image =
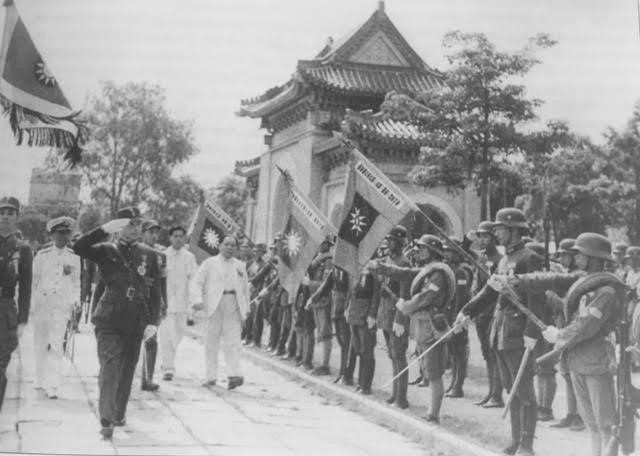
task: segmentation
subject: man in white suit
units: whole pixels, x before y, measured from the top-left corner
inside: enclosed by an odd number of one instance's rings
[[[237,240],[232,236],[226,236],[220,246],[220,252],[217,256],[209,258],[201,264],[192,283],[191,298],[192,305],[195,310],[204,310],[207,316],[205,331],[205,351],[206,379],[204,386],[212,386],[216,384],[220,343],[222,338],[228,382],[228,389],[232,389],[243,384],[243,379],[240,370],[241,332],[242,321],[247,317],[249,309],[249,288],[245,263],[233,257],[237,246]]]
[[[53,244],[39,251],[33,262],[32,311],[34,326],[34,341],[36,372],[36,389],[45,389],[49,399],[57,399],[63,373],[63,343],[68,322],[72,319],[72,312],[79,309],[80,287],[80,259],[68,246],[74,220],[68,217],[59,217],[48,222],[47,229],[53,240]]]

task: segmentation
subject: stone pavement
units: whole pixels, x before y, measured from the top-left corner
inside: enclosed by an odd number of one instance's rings
[[[452,454],[437,448],[422,448],[405,437],[372,423],[339,405],[314,394],[298,384],[271,371],[246,362],[244,366],[247,383],[237,390],[227,391],[224,384],[210,389],[200,386],[203,354],[201,345],[188,337],[179,349],[176,380],[172,382],[161,381],[161,390],[155,394],[139,390],[139,376],[135,380],[125,428],[117,428],[112,442],[100,441],[96,413],[97,387],[97,363],[94,338],[87,326],[76,337],[75,363],[66,365],[65,381],[58,400],[50,400],[34,389],[32,341],[31,327],[27,327],[19,348],[13,357],[8,374],[10,381],[4,408],[0,415],[0,452],[88,454],[273,455],[377,455],[402,454],[407,456]]]

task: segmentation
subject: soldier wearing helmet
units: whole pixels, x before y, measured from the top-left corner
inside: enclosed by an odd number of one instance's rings
[[[636,290],[637,295],[640,290],[640,247],[636,246],[631,246],[626,249],[626,252],[624,258],[624,262],[628,264],[628,268],[625,279],[625,282],[630,289]]]
[[[474,404],[487,408],[501,408],[505,406],[502,397],[503,389],[496,356],[490,344],[490,332],[492,324],[494,311],[497,300],[493,301],[486,309],[478,314],[475,319],[476,332],[480,342],[481,352],[486,364],[489,387],[488,395]],[[494,273],[502,256],[497,248],[497,240],[493,232],[493,222],[487,220],[480,223],[475,231],[475,240],[481,254],[479,261],[489,273]],[[486,283],[486,278],[480,271],[476,269],[472,289],[472,296],[482,289]]]
[[[467,325],[470,318],[474,318],[497,299],[490,335],[490,342],[497,355],[502,383],[510,390],[526,349],[533,350],[540,335],[539,329],[504,296],[487,283],[462,310],[456,321],[458,326]],[[497,212],[493,226],[493,231],[498,241],[505,249],[505,256],[501,259],[496,271],[498,275],[513,275],[542,270],[542,258],[526,247],[522,238],[528,233],[529,227],[523,212],[515,208],[503,208]],[[531,361],[526,367],[510,407],[512,443],[503,451],[507,454],[532,455],[537,416],[537,403],[533,385],[534,367]],[[537,307],[545,297],[519,293],[520,301],[529,308],[537,312]]]
[[[571,238],[565,238],[567,239],[562,239],[558,245],[558,249],[554,254],[554,259],[559,262],[565,272],[570,272],[575,270],[575,260],[573,251],[571,250],[575,243],[575,239]]]
[[[583,233],[578,236],[572,249],[575,253],[576,265],[581,270],[587,272],[587,276],[581,279],[580,286],[574,285],[566,298],[569,324],[561,329],[551,325],[542,333],[545,339],[563,351],[575,390],[579,410],[591,434],[592,454],[599,455],[611,438],[616,419],[615,389],[611,368],[616,362],[614,351],[608,336],[615,327],[616,316],[619,305],[618,286],[622,284],[617,280],[607,279],[604,283],[598,273],[604,271],[606,262],[611,260],[611,245],[607,238],[597,233]]]
[[[619,242],[614,245],[612,250],[612,254],[613,260],[608,262],[607,264],[612,266],[615,274],[622,280],[625,281],[627,274],[631,268],[625,265],[625,258],[626,252],[629,246],[623,242]]]
[[[462,247],[462,241],[454,239],[444,245],[444,259],[454,272],[456,281],[455,299],[451,301],[450,305],[447,311],[447,315],[450,325],[458,313],[469,300],[471,296],[471,290],[474,272],[471,266],[465,262],[463,257],[459,251]],[[468,331],[466,329],[452,336],[448,343],[448,348],[452,369],[451,383],[446,391],[446,397],[457,398],[464,398],[463,385],[467,375],[467,371],[469,351],[469,346]]]
[[[416,243],[417,248],[416,259],[421,268],[409,268],[376,262],[372,262],[371,268],[383,275],[402,280],[412,279],[409,300],[400,299],[395,306],[399,311],[410,318],[410,323],[413,328],[419,354],[428,349],[449,327],[445,312],[447,307],[455,296],[455,275],[449,266],[443,262],[443,244],[439,238],[425,233]],[[439,423],[440,409],[444,395],[443,376],[446,366],[446,349],[444,344],[440,344],[421,359],[421,371],[430,382],[431,396],[430,411],[426,419],[430,422]]]

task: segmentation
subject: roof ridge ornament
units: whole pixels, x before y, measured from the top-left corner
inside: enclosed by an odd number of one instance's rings
[[[385,11],[385,1],[383,0],[379,0],[378,3],[378,11],[383,12]]]

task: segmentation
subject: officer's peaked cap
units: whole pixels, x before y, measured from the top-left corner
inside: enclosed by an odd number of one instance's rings
[[[611,253],[611,242],[604,236],[597,233],[586,232],[581,234],[577,237],[574,245],[572,249],[587,256],[605,260],[612,261]]]
[[[140,210],[136,207],[132,206],[130,207],[126,207],[119,210],[118,211],[116,215],[116,218],[120,219],[121,218],[127,219],[138,218],[141,216]]]
[[[425,234],[419,238],[415,243],[419,246],[423,246],[440,255],[444,254],[443,253],[443,245],[441,240],[437,236],[429,234]]]
[[[76,221],[72,218],[67,216],[61,216],[63,217],[58,217],[49,221],[46,226],[47,231],[51,233],[58,231],[58,232],[65,231],[71,231]]]
[[[525,214],[521,210],[516,208],[511,207],[509,208],[502,208],[496,213],[495,220],[493,223],[493,227],[503,225],[512,228],[521,228],[530,229],[526,219]]]
[[[18,213],[20,209],[20,204],[18,199],[14,197],[3,197],[1,198],[0,199],[0,209],[3,208],[10,208],[16,210]]]

